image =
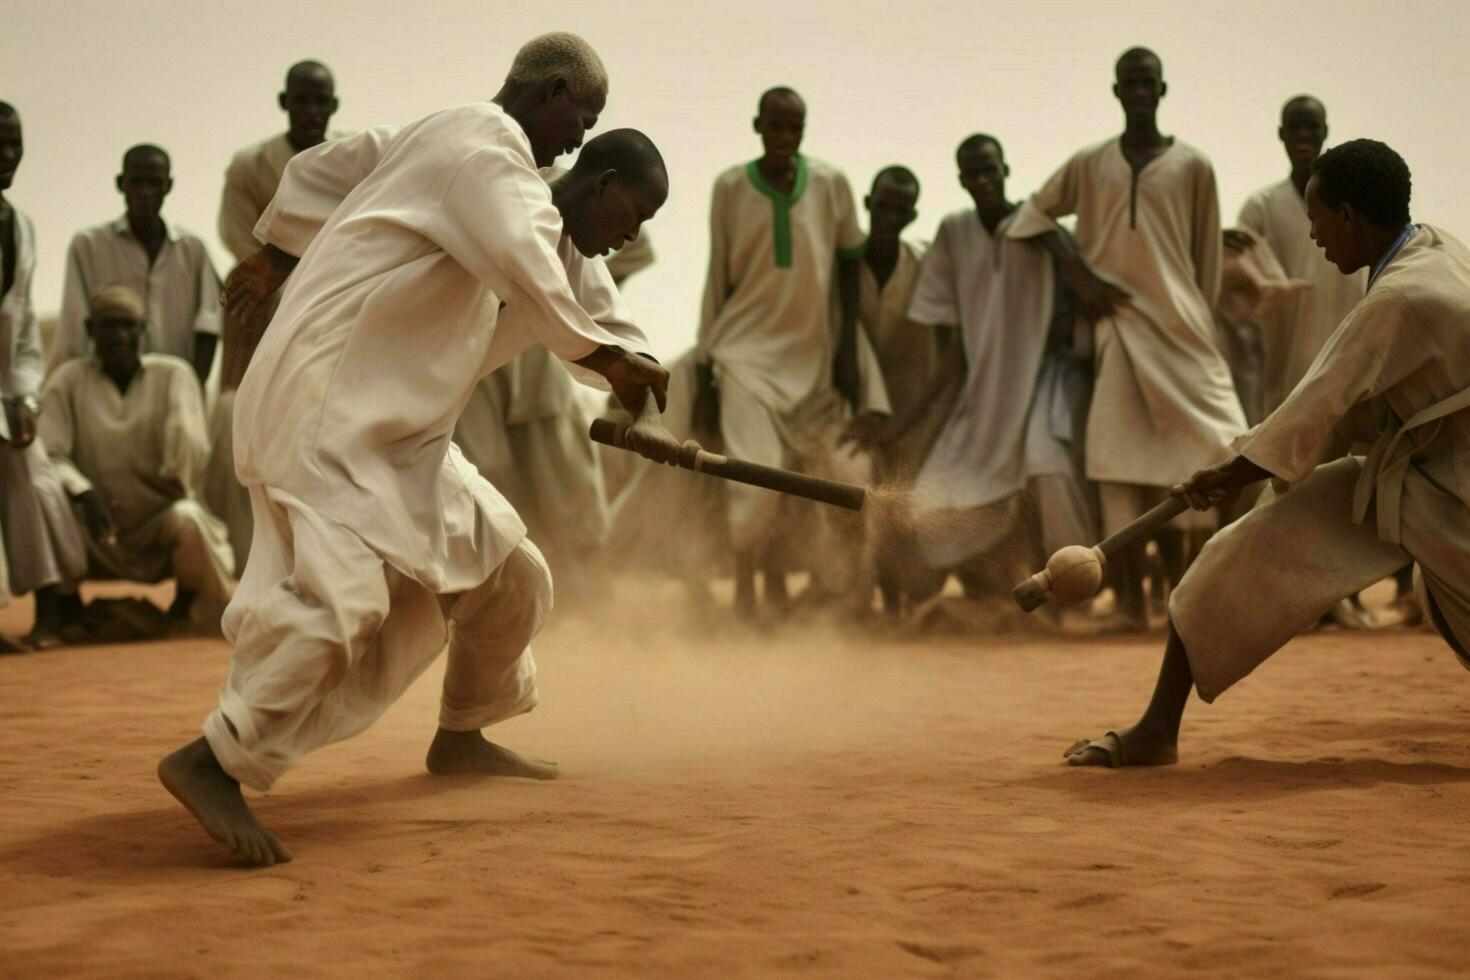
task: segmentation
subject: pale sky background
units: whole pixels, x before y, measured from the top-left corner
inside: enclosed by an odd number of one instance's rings
[[[662,354],[671,356],[693,339],[708,252],[707,195],[717,172],[760,151],[749,124],[761,89],[790,83],[807,97],[809,116],[804,151],[844,167],[860,199],[875,169],[899,161],[916,170],[924,185],[914,237],[929,238],[943,214],[968,204],[955,179],[951,152],[961,137],[981,129],[1002,138],[1012,170],[1010,197],[1021,199],[1078,148],[1119,131],[1122,119],[1109,90],[1113,60],[1125,47],[1143,43],[1161,53],[1170,90],[1161,110],[1161,128],[1204,150],[1215,162],[1227,225],[1251,190],[1286,176],[1286,162],[1275,134],[1279,104],[1298,91],[1314,93],[1329,105],[1330,143],[1364,135],[1382,139],[1404,154],[1414,174],[1414,216],[1470,238],[1470,201],[1462,186],[1470,149],[1463,107],[1470,83],[1470,3],[1456,0],[1392,4],[1362,0],[1110,2],[943,0],[899,4],[874,0],[698,3],[674,0],[547,4],[450,0],[3,0],[4,99],[18,106],[25,126],[26,155],[10,195],[35,220],[41,252],[34,297],[41,312],[58,307],[66,243],[75,230],[122,213],[113,182],[124,148],[148,140],[171,150],[176,185],[164,215],[204,236],[223,277],[230,264],[214,230],[223,171],[234,149],[285,129],[275,98],[290,62],[315,56],[334,68],[342,106],[333,126],[355,129],[383,122],[407,122],[441,107],[493,95],[519,43],[546,29],[576,30],[598,47],[612,75],[611,98],[599,129],[634,125],[659,143],[672,175],[671,199],[650,227],[659,262],[629,283],[625,294]]]

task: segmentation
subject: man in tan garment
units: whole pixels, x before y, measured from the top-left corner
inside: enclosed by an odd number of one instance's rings
[[[178,585],[171,616],[217,632],[221,616],[233,590],[233,561],[224,527],[196,497],[208,450],[202,393],[188,362],[167,354],[140,354],[146,322],[143,300],[127,286],[109,286],[94,294],[86,328],[97,354],[65,362],[49,379],[43,391],[40,435],[62,482],[83,516],[91,576],[151,583],[174,577]],[[64,590],[75,593],[76,582]]]
[[[252,232],[274,196],[286,166],[294,155],[319,144],[329,137],[329,123],[339,106],[332,72],[318,61],[307,60],[291,65],[276,101],[288,117],[288,130],[239,150],[233,157],[226,171],[217,231],[238,264],[261,247]],[[223,317],[219,393],[210,421],[213,448],[203,490],[206,502],[226,523],[238,568],[243,568],[248,557],[253,528],[248,492],[235,476],[232,427],[235,392],[248,365],[249,356],[275,309],[272,303],[246,320],[226,310]]]
[[[1169,488],[1197,470],[1228,458],[1230,441],[1247,427],[1212,315],[1219,287],[1223,246],[1214,172],[1203,153],[1157,129],[1157,107],[1167,92],[1160,58],[1148,49],[1133,48],[1116,61],[1114,92],[1126,116],[1124,133],[1080,150],[1023,206],[1008,233],[1011,238],[1043,237],[1085,308],[1097,320],[1095,382],[1086,436],[1086,476],[1098,482],[1104,534],[1114,532],[1164,498]],[[1122,612],[1138,627],[1146,626],[1138,555],[1114,565]],[[1186,545],[1176,529],[1159,537],[1176,582],[1182,571]],[[1078,254],[1066,250],[1052,219],[1076,214]],[[1205,533],[1216,525],[1212,515],[1197,514],[1177,527]]]
[[[1428,617],[1461,660],[1470,668],[1470,250],[1437,227],[1410,224],[1410,171],[1397,153],[1378,141],[1354,140],[1327,151],[1314,164],[1305,194],[1311,237],[1345,275],[1369,268],[1368,292],[1329,339],[1307,374],[1270,418],[1234,442],[1235,458],[1196,474],[1174,490],[1198,509],[1225,503],[1253,481],[1272,478],[1266,500],[1212,539],[1170,599],[1170,634],[1152,700],[1136,725],[1071,745],[1064,753],[1071,765],[1150,765],[1175,763],[1180,722],[1192,687],[1208,703],[1254,670],[1294,636],[1314,625],[1335,603],[1414,561],[1417,593]],[[1364,436],[1373,443],[1367,459],[1343,453]]]

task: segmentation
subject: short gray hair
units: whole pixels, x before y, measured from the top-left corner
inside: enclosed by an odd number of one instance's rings
[[[591,45],[579,36],[568,32],[551,32],[535,37],[522,46],[515,57],[507,77],[508,81],[520,84],[536,85],[546,83],[558,77],[564,79],[573,95],[581,97],[597,92],[606,94],[608,87],[608,76],[602,61]]]

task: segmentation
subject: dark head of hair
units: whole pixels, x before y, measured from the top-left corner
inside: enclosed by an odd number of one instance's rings
[[[130,163],[137,163],[150,158],[161,158],[164,162],[166,169],[171,169],[171,161],[168,153],[161,147],[154,144],[143,143],[133,146],[125,152],[122,162],[122,170],[126,171]]]
[[[916,175],[907,167],[900,165],[890,165],[882,168],[876,174],[870,187],[875,191],[880,183],[887,181],[906,187],[912,187],[917,198],[920,187],[920,183]]]
[[[1325,104],[1315,97],[1308,94],[1298,94],[1289,99],[1281,107],[1281,117],[1283,122],[1289,112],[1299,107],[1311,105],[1320,108],[1325,119],[1326,113]]]
[[[0,101],[0,118],[4,118],[9,119],[19,117],[18,111],[9,102]]]
[[[1357,139],[1340,144],[1322,153],[1313,164],[1311,173],[1317,180],[1318,193],[1323,203],[1335,208],[1347,203],[1375,224],[1385,228],[1398,228],[1410,222],[1411,176],[1408,166],[1399,154],[1382,142],[1369,139]]]
[[[956,149],[956,161],[964,153],[977,150],[986,145],[994,146],[998,154],[1004,162],[1005,156],[1003,146],[997,138],[985,133],[975,133],[965,138]]]
[[[805,105],[803,98],[793,88],[786,86],[775,86],[762,93],[758,101],[758,114],[764,113],[769,99],[776,98],[783,98],[792,99],[801,104],[804,109]]]
[[[653,142],[642,132],[627,127],[608,131],[590,140],[581,148],[574,169],[600,173],[612,169],[631,179],[646,181],[656,186],[668,187],[668,175],[662,155]]]
[[[284,87],[289,89],[293,83],[318,74],[325,74],[330,82],[332,74],[329,68],[322,62],[312,59],[306,59],[293,64],[288,70],[285,77]]]
[[[1125,64],[1143,61],[1151,61],[1157,66],[1161,79],[1163,74],[1163,66],[1161,58],[1153,51],[1146,47],[1136,46],[1128,49],[1121,54],[1115,63],[1115,78]]]

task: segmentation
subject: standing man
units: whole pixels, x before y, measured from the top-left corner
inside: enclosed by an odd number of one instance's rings
[[[1007,234],[1014,238],[1039,238],[1052,252],[1086,312],[1096,321],[1095,384],[1086,436],[1087,477],[1099,483],[1103,534],[1112,534],[1164,498],[1172,487],[1194,472],[1228,457],[1230,441],[1247,427],[1212,316],[1221,276],[1222,239],[1215,179],[1210,161],[1198,150],[1158,130],[1157,107],[1167,92],[1160,58],[1146,48],[1132,48],[1117,59],[1113,91],[1125,115],[1124,133],[1078,151],[1022,208]],[[1147,627],[1139,553],[1116,564],[1121,611],[1137,628]],[[1181,530],[1204,538],[1218,523],[1211,514],[1199,513],[1159,538],[1173,580],[1178,582],[1188,554]],[[1053,218],[1076,214],[1078,253],[1066,249]]]
[[[339,107],[333,75],[325,65],[312,59],[291,65],[276,101],[288,117],[288,130],[239,150],[232,158],[226,172],[218,221],[218,233],[238,264],[261,247],[252,232],[274,196],[287,163],[296,153],[315,147],[328,137],[330,120]],[[246,321],[226,310],[223,318],[220,390],[211,420],[212,453],[203,493],[212,510],[226,522],[238,567],[243,569],[248,556],[253,529],[248,493],[235,475],[232,430],[234,393],[248,365],[249,356],[275,309],[272,302]]]
[[[863,242],[851,189],[844,174],[833,166],[800,153],[806,117],[805,101],[792,89],[778,86],[761,95],[753,125],[763,144],[762,157],[726,170],[715,181],[711,204],[711,254],[696,348],[695,430],[700,441],[713,441],[731,456],[767,465],[830,474],[843,467],[845,478],[860,480],[864,462],[840,455],[836,444],[851,416],[866,411],[888,411],[878,376],[866,385],[859,371],[860,339],[856,326],[859,265]],[[785,566],[779,551],[782,498],[761,489],[734,484],[726,488],[728,521],[735,564],[737,611],[749,618],[756,611],[755,572],[764,569],[766,602],[781,610],[786,604]],[[834,272],[838,279],[839,325],[834,338],[830,306]]]
[[[977,133],[965,139],[955,152],[960,182],[974,206],[946,216],[922,266],[908,313],[911,320],[957,333],[961,342],[948,352],[928,386],[927,399],[953,404],[943,429],[922,462],[915,484],[917,551],[936,578],[928,586],[934,590],[951,571],[958,572],[969,592],[993,586],[1013,562],[1091,539],[1094,522],[1090,497],[1075,446],[1081,413],[1086,407],[1086,373],[1075,352],[1087,335],[1056,259],[1034,244],[1007,236],[1020,217],[1004,191],[1009,171],[1000,142],[991,135]],[[889,435],[901,435],[920,413],[912,411],[893,423]]]
[[[1299,95],[1283,105],[1278,133],[1291,167],[1289,177],[1252,193],[1239,214],[1239,227],[1268,246],[1288,277],[1311,283],[1310,288],[1297,294],[1266,315],[1262,330],[1265,393],[1264,414],[1270,415],[1304,376],[1323,345],[1365,293],[1367,276],[1365,269],[1346,276],[1323,257],[1323,253],[1311,240],[1305,202],[1305,187],[1328,134],[1326,106],[1310,95]],[[1249,244],[1227,233],[1227,247]]]
[[[126,151],[116,185],[126,202],[125,216],[79,232],[69,245],[63,297],[50,365],[52,371],[62,362],[89,352],[85,324],[92,295],[106,285],[126,285],[143,298],[148,315],[144,351],[172,355],[192,364],[201,383],[209,375],[220,331],[219,282],[201,238],[162,218],[163,203],[173,187],[169,156],[161,147],[143,143]]]
[[[234,648],[229,678],[203,735],[161,761],[160,778],[211,834],[250,863],[271,864],[290,856],[249,811],[239,784],[265,790],[306,752],[368,728],[450,641],[444,702],[427,761],[430,772],[552,777],[555,767],[526,760],[485,740],[480,729],[535,707],[535,669],[527,647],[549,610],[552,586],[544,562],[515,513],[449,442],[454,424],[476,381],[533,343],[541,343],[586,373],[602,376],[633,412],[664,401],[668,373],[638,352],[647,344],[636,326],[607,317],[601,326],[572,296],[568,245],[583,257],[600,255],[635,236],[667,196],[667,173],[650,141],[628,130],[584,150],[561,192],[576,220],[564,221],[539,170],[580,144],[604,107],[608,78],[596,53],[575,35],[550,33],[522,46],[496,99],[443,110],[399,130],[338,140],[295,157],[258,229],[267,247],[247,264],[296,268],[242,387],[236,422],[237,465],[255,508],[257,548],[225,620]],[[669,462],[679,447],[646,421],[629,431],[633,447]],[[339,164],[381,137],[386,142],[360,179],[343,173]]]
[[[39,329],[31,294],[36,257],[35,233],[31,221],[7,197],[23,155],[23,132],[20,117],[11,104],[0,102],[0,274],[4,274],[0,297],[0,605],[8,604],[10,597],[37,592],[37,612],[33,628],[20,645],[0,636],[0,653],[26,648],[48,648],[60,644],[63,617],[54,597],[59,584],[79,578],[87,568],[85,546],[64,491],[37,437],[40,392],[44,368]]]
[[[1236,442],[1233,459],[1195,474],[1173,491],[1198,509],[1226,503],[1250,483],[1269,477],[1273,481],[1262,502],[1211,540],[1171,597],[1169,637],[1152,699],[1135,725],[1075,743],[1063,753],[1072,765],[1159,765],[1177,762],[1180,722],[1192,689],[1211,703],[1339,602],[1411,562],[1425,614],[1465,666],[1470,667],[1470,250],[1438,228],[1410,223],[1410,171],[1399,155],[1379,141],[1357,139],[1334,147],[1315,160],[1305,194],[1312,239],[1345,276],[1369,269],[1368,291],[1326,343],[1307,375],[1270,417]],[[1374,441],[1367,458],[1344,454],[1355,437]]]

